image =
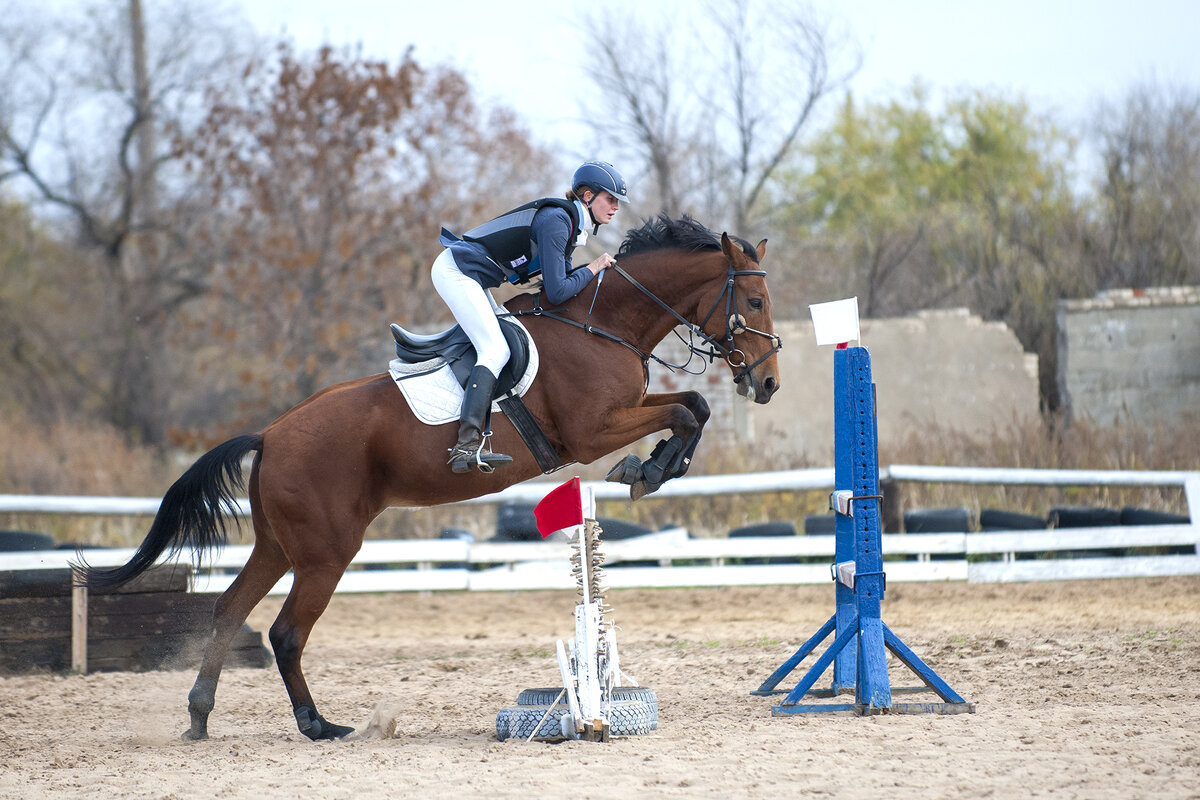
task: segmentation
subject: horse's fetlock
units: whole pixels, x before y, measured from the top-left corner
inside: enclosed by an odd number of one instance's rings
[[[298,706],[293,709],[298,728],[305,736],[312,740],[333,740],[340,739],[353,732],[353,728],[331,723],[326,720],[311,706]]]
[[[322,720],[313,707],[303,706],[299,706],[294,709],[294,713],[299,731],[312,740],[320,738],[322,731]]]
[[[190,713],[208,715],[212,711],[215,705],[215,695],[217,680],[213,678],[197,678],[188,696],[188,706]]]

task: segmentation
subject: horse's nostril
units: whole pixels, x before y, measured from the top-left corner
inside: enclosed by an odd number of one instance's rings
[[[767,377],[764,382],[764,388],[768,394],[773,394],[777,387],[777,380],[773,377]]]

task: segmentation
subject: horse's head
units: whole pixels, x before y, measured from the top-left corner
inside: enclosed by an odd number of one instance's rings
[[[623,280],[606,284],[603,294],[598,279],[590,300],[579,295],[566,306],[576,325],[611,342],[623,344],[647,362],[652,358],[666,364],[650,352],[667,334],[681,325],[689,330],[684,341],[690,352],[687,364],[669,366],[686,369],[695,355],[713,361],[719,357],[729,364],[740,395],[765,405],[780,386],[776,353],[782,346],[774,332],[770,299],[760,262],[765,250],[766,239],[755,248],[742,240],[715,234],[688,216],[675,220],[663,214],[628,232],[617,255],[617,264],[612,267]]]
[[[776,354],[782,345],[774,331],[770,297],[761,263],[765,251],[766,239],[762,240],[752,251],[748,244],[743,246],[724,233],[721,237],[721,249],[728,263],[728,276],[711,301],[701,301],[701,308],[712,307],[702,328],[719,346],[734,376],[738,394],[760,404],[767,403],[780,386]]]

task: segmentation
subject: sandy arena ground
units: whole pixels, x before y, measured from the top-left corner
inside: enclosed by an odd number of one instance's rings
[[[497,742],[495,717],[524,688],[559,686],[553,641],[572,635],[573,594],[557,593],[337,596],[315,631],[306,653],[307,674],[322,713],[333,722],[363,726],[375,714],[395,724],[395,735],[310,744],[297,731],[275,670],[230,669],[222,676],[207,742],[182,742],[192,671],[71,675],[34,674],[0,678],[0,798],[397,798],[401,797],[578,798],[674,797],[1107,798],[1200,798],[1200,581],[1200,577],[1014,585],[892,584],[886,595],[883,620],[958,692],[979,706],[972,716],[771,717],[771,700],[749,694],[832,614],[832,586],[611,592],[624,667],[659,695],[659,728],[654,734],[602,743]],[[256,630],[267,630],[280,602],[269,598],[249,620]],[[918,682],[898,663],[892,685]],[[812,657],[784,685],[795,686]]]

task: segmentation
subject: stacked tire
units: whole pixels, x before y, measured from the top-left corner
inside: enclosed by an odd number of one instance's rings
[[[562,718],[570,709],[560,688],[525,689],[518,695],[517,706],[502,709],[497,715],[496,730],[498,740],[517,739],[563,739],[568,737],[562,729]],[[610,736],[628,736],[645,735],[657,729],[658,705],[654,691],[645,687],[618,687],[612,691],[612,700],[607,718]]]

